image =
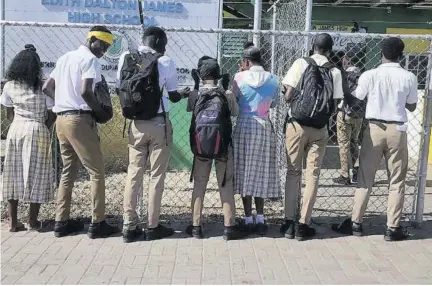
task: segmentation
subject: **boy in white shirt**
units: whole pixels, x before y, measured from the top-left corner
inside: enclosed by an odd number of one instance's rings
[[[408,166],[407,127],[407,109],[412,113],[416,108],[418,97],[418,84],[416,76],[400,66],[399,61],[403,55],[404,43],[400,38],[391,37],[383,41],[382,48],[382,63],[378,68],[370,70],[361,75],[354,95],[361,100],[367,98],[366,114],[365,118],[370,122],[364,134],[360,156],[360,165],[358,181],[358,187],[355,194],[352,218],[331,227],[337,232],[359,236],[363,235],[362,222],[374,181],[375,175],[383,156],[384,156],[389,172],[389,191],[387,215],[387,229],[383,238],[388,241],[404,240],[410,235],[400,225],[404,201],[405,182]]]

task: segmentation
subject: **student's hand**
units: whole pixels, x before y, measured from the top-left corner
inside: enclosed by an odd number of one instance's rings
[[[189,96],[190,92],[190,88],[188,87],[187,87],[186,88],[179,90],[180,95],[184,98],[190,97]]]
[[[195,85],[199,84],[197,85],[199,85],[200,79],[199,74],[197,69],[192,69],[191,74],[192,77],[194,81]]]
[[[230,81],[230,75],[228,74],[223,74],[222,77],[222,86],[225,91],[228,90],[229,85]]]

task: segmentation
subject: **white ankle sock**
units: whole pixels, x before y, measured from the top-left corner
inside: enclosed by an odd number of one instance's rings
[[[256,223],[264,223],[264,215],[257,215],[256,218]]]
[[[245,217],[245,223],[248,224],[252,224],[253,223],[253,219],[250,215],[250,217]]]

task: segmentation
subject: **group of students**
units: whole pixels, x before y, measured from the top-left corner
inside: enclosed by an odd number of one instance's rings
[[[417,101],[417,78],[398,64],[405,46],[399,38],[385,38],[382,47],[382,65],[359,76],[357,87],[347,90],[346,71],[329,62],[334,40],[327,33],[319,34],[314,38],[312,55],[295,61],[281,82],[278,77],[264,70],[260,50],[249,42],[245,47],[239,70],[229,91],[229,75],[223,75],[216,59],[206,56],[202,57],[193,71],[194,87],[179,89],[176,65],[165,53],[168,40],[166,33],[158,27],[149,27],[144,32],[142,42],[138,49],[126,52],[120,57],[116,86],[124,117],[131,120],[129,127],[129,162],[124,195],[123,239],[126,243],[141,239],[154,240],[171,236],[175,231],[159,223],[165,177],[171,153],[173,128],[169,116],[169,101],[175,103],[187,97],[187,111],[192,112],[190,143],[194,157],[191,179],[194,183],[191,206],[193,223],[185,230],[189,235],[198,238],[204,237],[201,219],[204,197],[212,166],[214,161],[224,216],[224,240],[242,239],[254,231],[263,236],[267,231],[264,215],[264,199],[281,197],[281,189],[285,190],[285,221],[280,230],[286,237],[302,240],[315,236],[315,229],[311,227],[311,215],[318,191],[320,171],[329,135],[326,127],[331,116],[338,111],[343,112],[344,101],[350,102],[356,99],[367,102],[365,116],[369,123],[364,135],[358,172],[358,182],[352,218],[332,227],[340,233],[361,235],[363,231],[361,223],[381,158],[385,156],[390,176],[389,185],[388,226],[385,235],[386,240],[401,240],[409,235],[400,227],[408,159],[406,127],[407,117],[405,108],[413,112]],[[2,185],[3,200],[8,200],[10,231],[26,230],[17,220],[18,199],[30,203],[29,229],[39,230],[42,225],[38,220],[39,206],[53,200],[53,186],[49,129],[52,123],[52,112],[56,114],[56,131],[60,146],[63,167],[58,194],[54,233],[58,238],[84,230],[83,223],[69,218],[72,192],[80,161],[89,173],[91,182],[92,220],[87,233],[90,238],[107,237],[122,230],[105,222],[105,182],[104,167],[97,125],[107,123],[113,115],[112,107],[102,99],[107,93],[98,58],[102,57],[114,40],[111,32],[103,26],[95,26],[88,34],[86,44],[60,57],[48,79],[42,86],[40,60],[34,47],[28,46],[13,59],[7,74],[7,82],[3,89],[2,102],[13,122],[8,133]],[[281,102],[288,103],[289,109],[285,124],[287,166],[281,166],[276,154],[276,129],[269,115],[271,109],[286,108]],[[150,179],[147,211],[148,220],[145,232],[139,222],[136,208],[148,159],[150,163]],[[235,193],[242,195],[245,217],[243,224],[235,225]],[[297,208],[304,158],[306,158],[306,184],[300,209]],[[281,186],[278,169],[286,167],[286,186]],[[253,200],[257,215],[252,217]],[[231,117],[237,117],[233,127]]]

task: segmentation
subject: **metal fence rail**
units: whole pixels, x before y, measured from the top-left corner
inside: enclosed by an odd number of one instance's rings
[[[199,58],[204,55],[218,57],[223,72],[228,72],[233,76],[238,69],[244,42],[251,39],[254,34],[259,36],[264,66],[282,78],[296,58],[306,55],[316,33],[267,31],[182,29],[167,28],[168,40],[167,54],[175,61],[178,68],[179,82],[181,86],[192,86],[190,70],[196,66]],[[410,160],[407,181],[404,215],[407,220],[421,219],[421,215],[417,211],[422,209],[428,147],[431,116],[430,92],[428,88],[431,66],[431,36],[400,35],[406,44],[405,53],[401,65],[418,76],[420,97],[417,110],[409,115],[408,139]],[[43,70],[46,77],[53,68],[58,57],[84,43],[86,33],[91,26],[83,24],[64,24],[24,22],[1,22],[1,40],[2,70],[3,74],[11,60],[25,45],[31,43],[35,45],[43,63]],[[192,158],[190,150],[188,133],[191,115],[186,112],[186,103],[184,99],[181,103],[171,104],[170,116],[174,126],[174,143],[169,173],[167,175],[162,206],[162,217],[166,219],[190,219],[190,206],[192,186],[189,180]],[[117,96],[113,95],[115,114],[113,120],[107,124],[99,126],[102,147],[105,158],[106,170],[106,206],[107,215],[121,218],[124,186],[127,167],[127,139],[123,138],[123,121]],[[337,185],[332,180],[339,176],[340,163],[337,142],[336,121],[333,117],[329,125],[330,140],[327,148],[320,180],[320,186],[313,214],[315,222],[326,222],[351,212],[355,187]],[[368,70],[380,64],[380,42],[389,35],[373,34],[331,34],[335,41],[335,49],[357,59],[357,64],[364,70]],[[140,42],[142,31],[140,27],[126,26],[108,26],[115,33],[115,43],[101,62],[103,73],[109,82],[114,83],[119,55],[124,51],[137,46]],[[83,169],[75,185],[71,215],[77,217],[91,217],[88,174]],[[387,200],[387,169],[382,165],[376,175],[376,181],[367,211],[367,215],[385,215]],[[219,220],[222,215],[215,175],[212,172],[206,196],[204,214],[212,220]],[[283,219],[283,199],[267,201],[266,206],[266,217],[274,219]],[[282,115],[273,112],[272,116],[276,118],[280,152],[284,149],[283,120]],[[58,175],[61,171],[57,142],[54,137],[53,143],[54,170]],[[42,206],[41,215],[43,219],[54,219],[54,203]],[[2,150],[9,123],[2,108],[1,118]],[[142,215],[146,215],[148,175],[144,180]],[[241,200],[237,197],[237,213],[242,214]],[[6,216],[4,205],[2,211],[2,219]],[[283,155],[278,160],[287,160]],[[283,181],[284,170],[280,170]],[[23,209],[21,216],[27,214]]]

